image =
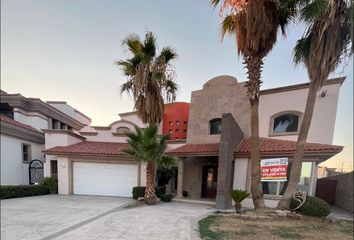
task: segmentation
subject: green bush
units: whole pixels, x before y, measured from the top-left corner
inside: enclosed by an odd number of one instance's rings
[[[166,202],[171,202],[171,201],[173,197],[171,194],[162,194],[160,197],[161,201]]]
[[[235,190],[230,190],[229,193],[231,197],[235,202],[236,203],[240,203],[245,199],[250,196],[250,195],[251,194],[246,191],[238,189],[233,189]]]
[[[321,199],[316,197],[308,196],[307,195],[304,205],[299,208],[298,211],[304,214],[304,215],[318,217],[325,217],[329,215],[330,213],[330,207],[328,203]],[[298,202],[293,199],[292,198],[291,204],[291,208],[294,208],[298,206]]]
[[[161,196],[162,195],[166,193],[166,187],[164,186],[156,186],[155,188],[155,192],[157,197],[160,198]]]
[[[57,177],[53,176],[51,177],[45,177],[40,184],[40,185],[48,187],[50,194],[57,194],[58,192],[58,181]]]
[[[1,186],[0,189],[0,199],[16,198],[30,196],[44,195],[49,193],[49,188],[45,186],[39,185],[16,185],[12,186]]]
[[[145,193],[145,191],[146,187],[144,186],[135,186],[137,187],[133,187],[132,194],[134,199],[138,199],[140,197],[144,197]],[[160,198],[161,195],[165,194],[166,191],[165,186],[155,186],[155,192],[157,197]]]

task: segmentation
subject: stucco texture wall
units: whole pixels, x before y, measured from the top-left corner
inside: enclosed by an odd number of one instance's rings
[[[23,140],[9,136],[1,134],[1,185],[16,185],[29,184],[28,167],[28,163],[23,163],[22,158],[22,143],[31,145],[31,160],[35,159],[44,160],[44,155],[42,152],[44,149],[44,144],[40,144],[28,141]]]
[[[243,130],[245,137],[250,136],[250,127],[249,123],[250,117],[250,108],[248,99],[246,95],[246,88],[243,83],[238,83],[236,78],[229,76],[218,76],[205,83],[202,90],[192,92],[188,124],[187,143],[211,143],[220,141],[220,135],[209,135],[209,121],[215,118],[221,118],[223,113],[231,113],[242,130]]]

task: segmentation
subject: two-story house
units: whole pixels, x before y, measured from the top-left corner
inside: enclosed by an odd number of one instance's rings
[[[58,131],[75,132],[90,124],[91,119],[64,102],[44,102],[37,98],[27,98],[19,94],[9,94],[1,90],[0,100],[1,148],[1,185],[16,185],[34,183],[30,181],[29,167],[29,163],[34,160],[38,160],[42,162],[46,159],[43,152],[45,148],[45,131]],[[57,167],[53,164],[52,171],[55,172]],[[37,181],[44,174],[40,172],[41,176],[37,176]]]
[[[250,107],[246,92],[245,82],[238,82],[236,78],[229,76],[220,76],[207,81],[200,90],[192,91],[190,104],[174,103],[171,111],[168,107],[160,128],[160,133],[170,133],[174,138],[168,144],[168,154],[178,157],[178,163],[173,167],[175,174],[170,182],[170,191],[175,190],[178,198],[199,199],[208,199],[216,202],[217,208],[227,208],[232,203],[227,191],[231,188],[250,190]],[[134,125],[144,127],[135,112],[120,114],[120,120],[104,127],[86,126],[76,134],[67,135],[65,139],[58,139],[59,132],[45,131],[46,147],[46,175],[50,175],[49,166],[53,160],[58,166],[59,194],[82,194],[124,196],[131,196],[132,186],[145,186],[145,165],[137,162],[120,151],[126,147],[124,132],[133,130]],[[260,150],[262,159],[286,157],[291,161],[295,150],[296,140],[305,107],[308,87],[306,83],[261,91],[259,111],[260,127]],[[318,95],[303,163],[303,169],[298,187],[310,195],[314,195],[316,186],[316,173],[319,164],[340,152],[343,147],[332,145],[339,91],[344,78],[327,80]],[[262,183],[267,206],[275,207],[284,189],[284,182],[275,182],[271,181]],[[245,206],[252,206],[252,199],[247,199]]]

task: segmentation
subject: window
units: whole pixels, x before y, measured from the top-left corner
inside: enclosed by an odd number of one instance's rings
[[[173,126],[173,121],[169,121],[169,126]]]
[[[57,177],[58,173],[58,167],[57,160],[51,160],[50,162],[51,176],[53,176]]]
[[[213,119],[209,122],[210,130],[210,134],[220,134],[221,132],[221,118],[215,118],[217,119]]]
[[[293,111],[289,111],[287,112],[283,112],[276,114],[271,117],[270,124],[270,130],[269,134],[270,136],[275,135],[280,135],[297,134],[299,130],[302,114],[299,112]]]
[[[5,115],[11,119],[15,119],[14,118],[13,108],[11,107],[10,106],[8,103],[0,103],[0,114]]]
[[[131,130],[127,127],[119,127],[116,129],[116,133],[123,135],[127,132],[128,132]]]
[[[22,161],[26,163],[30,162],[31,158],[31,146],[28,144],[22,144]]]
[[[297,190],[305,192],[310,195],[310,187],[312,175],[311,173],[312,169],[312,162],[303,162],[302,165],[300,180],[297,186]],[[262,186],[263,192],[264,194],[275,195],[283,195],[285,191],[287,186],[287,182],[283,182],[262,182]],[[288,169],[288,176],[291,168],[291,163],[289,163]]]
[[[184,124],[187,125],[187,121],[184,121]]]
[[[176,121],[176,125],[180,125],[180,121]]]

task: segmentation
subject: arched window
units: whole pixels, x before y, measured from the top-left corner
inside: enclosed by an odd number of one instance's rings
[[[279,135],[283,135],[298,134],[302,117],[302,113],[297,111],[284,111],[286,112],[281,112],[276,114],[271,117],[270,122],[270,128],[269,135],[272,136]]]
[[[216,118],[211,120],[210,119],[209,126],[211,136],[213,134],[220,134],[221,132],[221,118]]]
[[[131,130],[127,127],[119,127],[116,129],[116,133],[122,135],[126,134],[125,133],[130,131]]]

